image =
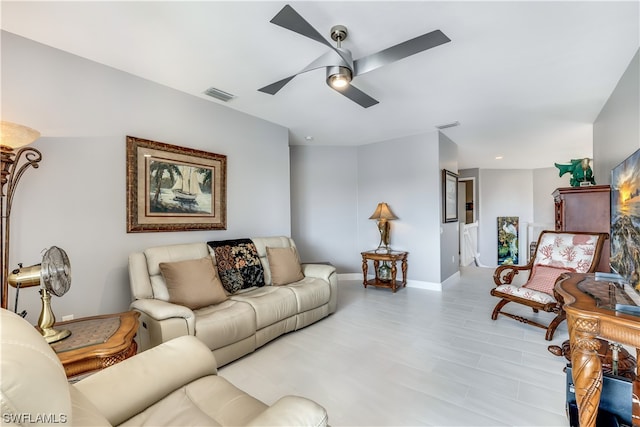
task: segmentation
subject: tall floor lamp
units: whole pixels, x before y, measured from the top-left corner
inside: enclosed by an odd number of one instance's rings
[[[30,144],[40,137],[40,132],[22,125],[9,122],[0,121],[0,197],[1,201],[0,208],[1,225],[0,230],[0,243],[2,266],[0,275],[1,292],[0,297],[1,307],[6,309],[8,305],[8,286],[10,235],[10,217],[13,198],[18,182],[28,167],[38,168],[43,155],[36,149],[25,146]]]

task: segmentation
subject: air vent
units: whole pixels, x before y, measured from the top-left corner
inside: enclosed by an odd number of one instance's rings
[[[437,126],[435,127],[440,130],[458,126],[461,124],[457,121],[455,121],[450,123]]]
[[[204,93],[207,95],[225,102],[227,102],[232,99],[236,97],[234,95],[213,87],[209,87]]]

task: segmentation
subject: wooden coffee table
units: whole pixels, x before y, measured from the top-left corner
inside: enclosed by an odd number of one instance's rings
[[[136,354],[138,346],[134,340],[138,326],[139,312],[130,311],[121,313],[95,316],[76,319],[70,321],[56,323],[56,329],[67,329],[71,331],[71,335],[66,339],[50,344],[63,364],[66,374],[69,379],[108,367]]]

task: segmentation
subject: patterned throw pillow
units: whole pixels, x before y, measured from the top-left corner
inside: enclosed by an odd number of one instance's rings
[[[228,292],[232,294],[244,289],[256,286],[260,287],[265,285],[264,278],[264,271],[256,248],[253,242],[249,239],[238,239],[234,240],[214,241],[207,242],[214,252],[218,270],[218,274],[223,286]]]

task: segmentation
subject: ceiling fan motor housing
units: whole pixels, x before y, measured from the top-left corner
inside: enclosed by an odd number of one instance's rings
[[[338,47],[340,47],[340,42],[345,40],[347,38],[348,32],[346,27],[342,25],[336,25],[331,28],[330,33],[332,40],[336,41],[338,43]]]

